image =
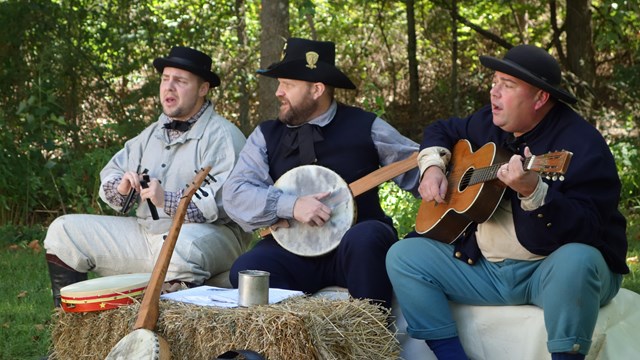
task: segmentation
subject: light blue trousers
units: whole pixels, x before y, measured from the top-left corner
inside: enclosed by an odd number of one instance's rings
[[[428,340],[451,338],[458,335],[448,302],[476,305],[512,305],[533,304],[542,307],[548,336],[547,346],[550,353],[561,352],[578,352],[587,355],[600,308],[617,294],[623,277],[611,271],[598,250],[588,245],[573,243],[562,246],[545,259],[537,261],[525,261],[509,260],[494,263],[483,259],[471,266],[453,257],[453,246],[424,238],[409,238],[398,241],[389,251],[386,260],[387,270],[403,314],[408,324],[407,333],[414,338]]]

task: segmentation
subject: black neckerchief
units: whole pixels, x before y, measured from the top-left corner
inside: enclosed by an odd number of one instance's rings
[[[285,156],[287,156],[297,150],[298,150],[300,159],[300,165],[306,165],[316,163],[315,147],[314,142],[324,140],[320,126],[307,123],[298,127],[288,128],[288,130],[283,137],[282,144],[285,148]]]

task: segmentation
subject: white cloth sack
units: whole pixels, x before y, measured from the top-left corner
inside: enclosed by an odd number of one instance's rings
[[[547,360],[552,359],[546,347],[547,335],[544,323],[542,309],[532,305],[514,306],[477,306],[452,304],[452,310],[457,323],[459,334],[466,353],[473,360]],[[640,331],[636,330],[640,322],[640,294],[622,288],[615,298],[607,305],[600,310],[593,336],[593,342],[586,360],[610,360],[635,359],[640,357]],[[437,360],[424,341],[411,338],[406,334],[406,322],[394,297],[392,315],[396,316],[397,338],[402,348],[401,358],[405,360]],[[332,287],[321,290],[317,295],[332,298],[348,298],[347,289]]]

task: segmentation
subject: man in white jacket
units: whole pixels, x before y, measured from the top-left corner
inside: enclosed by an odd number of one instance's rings
[[[203,185],[198,193],[191,199],[165,279],[198,286],[211,277],[228,271],[234,259],[244,252],[251,238],[229,219],[222,207],[221,188],[232,169],[245,142],[245,137],[237,127],[215,112],[212,102],[206,98],[209,89],[220,85],[220,79],[211,69],[212,60],[208,55],[187,47],[174,47],[168,57],[155,59],[153,64],[162,76],[159,93],[163,111],[158,120],[124,145],[101,171],[100,197],[112,208],[125,214],[138,202],[135,216],[113,216],[76,214],[59,217],[50,225],[44,242],[51,281],[55,306],[60,306],[60,288],[85,279],[90,270],[100,276],[128,273],[151,272],[171,225],[186,184],[190,184],[196,172],[207,166],[213,167],[210,174],[215,180]],[[132,202],[127,205],[130,194],[134,194]]]

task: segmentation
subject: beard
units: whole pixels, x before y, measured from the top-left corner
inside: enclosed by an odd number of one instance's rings
[[[285,99],[288,105],[288,109],[284,110],[280,108],[278,117],[280,121],[288,125],[293,126],[301,125],[309,121],[312,114],[314,114],[317,109],[318,105],[316,101],[309,97],[305,97],[299,105],[293,106],[289,101]]]
[[[163,112],[166,116],[172,119],[180,119],[187,120],[186,117],[190,115],[194,110],[197,104],[197,97],[195,100],[188,103],[178,104],[178,106],[171,108],[162,104]]]

